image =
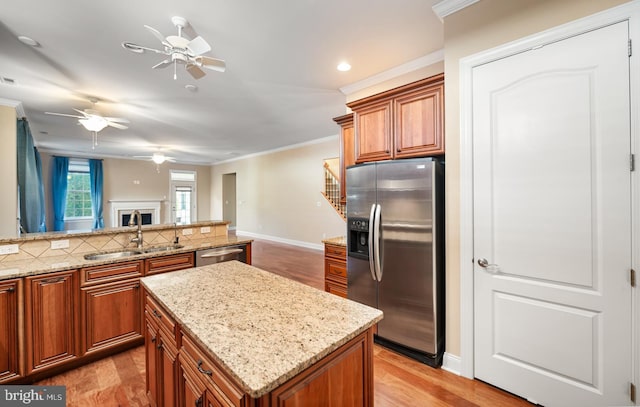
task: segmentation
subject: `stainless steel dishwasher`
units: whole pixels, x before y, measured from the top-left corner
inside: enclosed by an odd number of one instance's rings
[[[235,245],[209,249],[200,250],[196,251],[195,265],[196,267],[206,265],[218,263],[227,261],[236,260],[246,263],[247,261],[247,247],[245,243],[241,245]]]

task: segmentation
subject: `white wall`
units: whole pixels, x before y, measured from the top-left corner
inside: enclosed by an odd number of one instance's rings
[[[248,157],[212,166],[212,213],[215,218],[221,218],[223,209],[222,194],[222,174],[236,173],[237,229],[239,234],[243,232],[289,241],[312,247],[321,248],[321,242],[323,238],[342,236],[346,235],[346,223],[334,210],[321,194],[324,189],[323,159],[339,156],[339,141],[337,135],[317,141],[278,151]],[[336,132],[340,131],[336,124]]]

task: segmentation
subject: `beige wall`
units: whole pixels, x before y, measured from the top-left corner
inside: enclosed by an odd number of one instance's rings
[[[445,126],[447,171],[446,176],[447,218],[447,237],[446,348],[449,354],[460,355],[460,300],[459,225],[460,202],[459,198],[460,178],[459,166],[460,162],[459,140],[460,136],[459,87],[459,63],[460,59],[514,40],[581,18],[626,2],[619,0],[482,0],[469,7],[445,18]]]
[[[236,173],[237,223],[237,230],[310,244],[320,245],[323,237],[345,236],[346,224],[320,193],[324,187],[323,159],[339,156],[339,142],[337,137],[330,137],[316,142],[280,151],[250,157],[212,166],[212,212],[214,217],[221,218],[222,212],[222,174]],[[336,124],[336,132],[340,131]]]
[[[105,227],[111,227],[111,218],[109,200],[163,200],[164,202],[161,208],[161,223],[169,223],[171,218],[169,201],[170,197],[169,171],[172,169],[177,170],[195,170],[197,174],[197,213],[199,221],[211,220],[210,209],[210,184],[210,167],[169,163],[162,164],[158,174],[155,164],[149,161],[109,158],[104,158],[103,163],[104,187],[103,193],[104,201],[103,206]],[[47,217],[47,230],[53,230],[53,217],[51,201],[51,155],[41,152]],[[138,185],[133,181],[139,181]]]
[[[0,201],[0,237],[13,237],[17,235],[17,134],[16,110],[12,107],[0,105],[0,175],[0,190],[3,191],[3,197]]]

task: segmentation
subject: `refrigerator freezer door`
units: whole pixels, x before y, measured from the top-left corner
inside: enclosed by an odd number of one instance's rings
[[[432,186],[433,164],[432,159],[417,159],[411,160],[379,163],[377,173],[377,196],[381,211],[380,255],[381,265],[381,278],[378,291],[378,306],[384,313],[384,318],[378,325],[378,335],[383,338],[417,350],[434,354],[437,350],[434,280],[433,213],[433,190]]]
[[[347,218],[370,218],[372,206],[376,203],[376,178],[375,165],[367,164],[349,167],[346,171],[347,195]],[[348,284],[347,295],[349,299],[377,308],[377,281],[372,277],[374,272],[370,268],[369,260],[373,260],[371,255],[368,260],[347,256],[347,276]],[[351,242],[352,235],[348,233],[348,247],[352,247]],[[369,245],[370,251],[373,246]],[[368,234],[371,236],[371,229]]]

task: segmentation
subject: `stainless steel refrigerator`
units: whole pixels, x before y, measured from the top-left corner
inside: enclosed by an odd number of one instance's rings
[[[444,163],[433,157],[368,163],[348,167],[346,171],[348,232],[347,237],[348,256],[347,260],[348,298],[381,309],[384,314],[375,337],[377,342],[435,367],[441,366],[444,349]]]

